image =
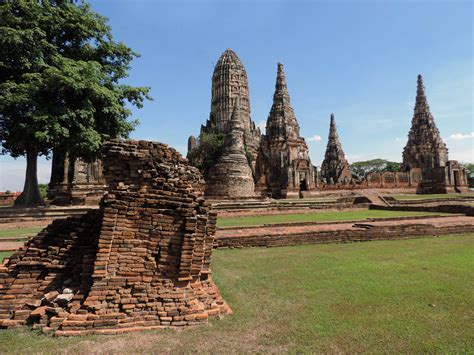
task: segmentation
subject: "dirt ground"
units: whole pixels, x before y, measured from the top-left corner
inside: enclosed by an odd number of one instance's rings
[[[52,222],[52,219],[44,219],[46,220],[42,220],[24,221],[18,222],[0,223],[0,231],[3,230],[9,230],[17,228],[43,227],[44,228]]]

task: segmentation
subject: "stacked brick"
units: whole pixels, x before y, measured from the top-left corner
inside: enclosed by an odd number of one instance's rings
[[[171,326],[185,326],[206,323],[209,317],[231,313],[211,278],[210,263],[215,230],[216,214],[209,211],[209,204],[202,198],[204,182],[197,169],[189,166],[179,153],[163,144],[144,141],[113,141],[105,145],[104,174],[110,189],[102,200],[100,209],[82,216],[54,222],[13,255],[0,270],[0,329],[29,324],[34,327],[52,331],[57,335],[112,334]]]
[[[324,159],[321,166],[321,175],[327,184],[333,185],[334,184],[348,184],[352,179],[351,172],[340,142],[335,121],[334,114],[331,114],[330,119],[330,127],[327,146]]]
[[[244,131],[241,119],[240,101],[238,97],[236,103],[232,116],[230,132],[226,135],[225,146],[222,154],[219,158],[216,163],[209,171],[209,176],[205,190],[206,196],[214,198],[231,197],[254,197],[254,182],[251,169],[246,155],[244,143]]]

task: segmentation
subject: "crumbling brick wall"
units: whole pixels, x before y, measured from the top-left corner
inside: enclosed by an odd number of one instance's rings
[[[185,326],[206,322],[209,316],[230,313],[230,309],[222,298],[210,275],[210,262],[215,230],[216,214],[209,211],[209,205],[203,198],[204,181],[198,170],[189,166],[179,153],[163,144],[144,141],[112,141],[104,146],[104,175],[110,189],[102,200],[100,209],[82,216],[54,222],[30,241],[0,269],[0,328],[29,324],[48,330],[55,330],[57,335],[98,334],[111,334],[168,326]]]

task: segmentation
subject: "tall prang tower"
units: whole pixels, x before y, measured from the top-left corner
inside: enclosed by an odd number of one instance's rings
[[[260,141],[260,130],[251,119],[249,93],[247,74],[245,68],[235,52],[231,49],[227,49],[220,57],[216,64],[212,78],[211,101],[211,109],[210,116],[205,125],[201,125],[201,133],[219,133],[228,134],[232,128],[232,116],[238,99],[240,103],[239,113],[240,112],[241,125],[244,132],[244,144],[247,149],[253,156],[253,169]]]
[[[408,141],[403,151],[403,160],[402,169],[410,172],[411,180],[417,182],[417,193],[436,193],[459,192],[468,191],[468,183],[467,172],[465,168],[455,160],[449,160],[448,155],[448,150],[433,119],[425,93],[425,89],[422,76],[418,74],[417,81],[417,88],[416,101],[412,121],[412,125],[408,135]]]
[[[326,179],[327,183],[347,183],[351,181],[352,176],[340,142],[335,121],[334,114],[331,114],[330,119],[330,126],[327,146],[325,154],[325,157],[321,166],[321,174],[322,178]]]
[[[274,197],[288,197],[308,192],[315,189],[315,171],[308,154],[308,148],[304,139],[300,134],[300,129],[291,104],[286,82],[283,64],[277,63],[277,75],[272,106],[266,124],[266,133],[262,138],[256,166],[256,188],[258,192],[270,194]]]
[[[416,101],[414,109],[414,115],[412,119],[412,125],[408,135],[408,141],[403,151],[403,166],[406,171],[414,168],[428,169],[447,166],[448,158],[448,150],[440,135],[439,131],[435,124],[434,119],[430,111],[429,105],[425,93],[425,89],[422,76],[418,74],[417,83],[417,90]]]
[[[251,169],[249,165],[244,147],[244,131],[242,123],[239,99],[238,97],[231,117],[230,130],[226,136],[224,149],[222,154],[214,165],[210,168],[206,182],[205,195],[216,198],[229,197],[243,197],[250,198],[254,196],[254,191],[255,187]]]

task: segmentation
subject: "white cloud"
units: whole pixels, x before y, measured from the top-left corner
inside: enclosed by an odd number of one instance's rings
[[[265,131],[266,125],[266,121],[264,120],[262,120],[257,123],[257,127],[260,129],[261,133],[264,133]]]
[[[397,137],[393,140],[398,143],[403,142],[407,141],[406,140],[406,138],[403,138]]]
[[[319,135],[315,135],[306,139],[309,141],[316,142],[323,140],[321,139],[323,138]]]
[[[444,140],[449,140],[453,141],[453,140],[457,141],[461,140],[474,139],[474,132],[472,132],[467,134],[459,133],[452,134],[447,138]]]

